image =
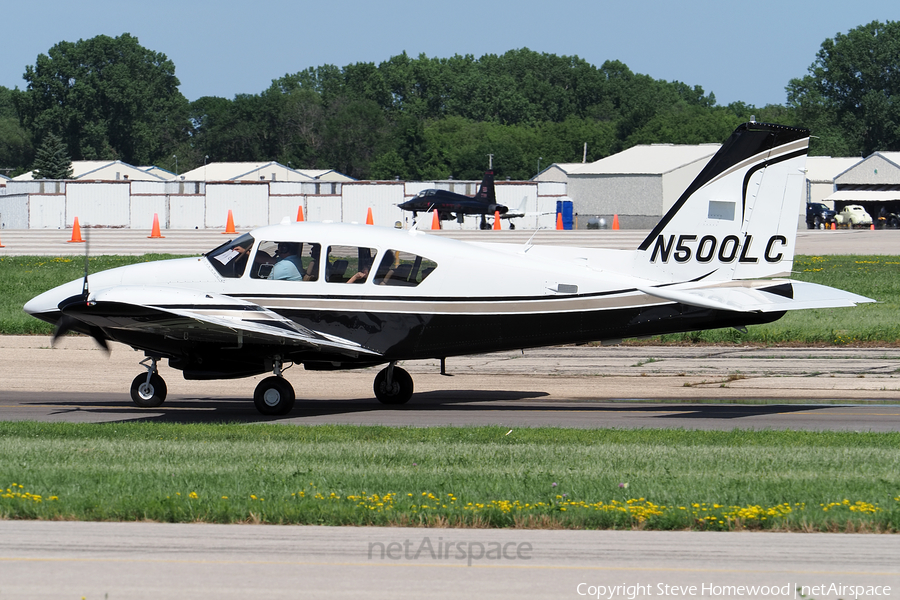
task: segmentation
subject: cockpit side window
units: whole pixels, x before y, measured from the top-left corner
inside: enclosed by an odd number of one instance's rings
[[[271,241],[260,241],[254,260],[254,266],[251,270],[251,277],[261,279],[300,281],[317,281],[319,277],[321,245],[317,243],[305,242]]]
[[[325,277],[328,282],[337,283],[364,283],[368,278],[377,253],[376,249],[367,247],[345,246],[329,246],[325,266]]]
[[[385,252],[377,270],[373,281],[377,285],[399,286],[406,287],[415,287],[434,271],[437,265],[434,261],[420,256],[392,249]]]
[[[248,234],[244,234],[236,239],[230,241],[207,253],[206,257],[213,266],[223,277],[232,278],[237,278],[242,276],[246,268],[249,256],[252,250],[255,241],[253,237]]]

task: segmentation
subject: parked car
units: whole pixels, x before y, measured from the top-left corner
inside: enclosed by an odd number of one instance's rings
[[[836,212],[823,203],[819,203],[811,202],[806,204],[806,222],[808,229],[813,229],[828,228],[835,220]]]
[[[836,217],[836,220],[839,225],[847,225],[851,228],[864,226],[867,227],[873,224],[872,217],[864,210],[862,206],[856,205],[846,205]]]

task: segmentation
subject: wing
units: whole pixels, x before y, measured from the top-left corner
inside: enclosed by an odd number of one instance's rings
[[[834,288],[813,283],[788,280],[754,280],[742,281],[738,280],[710,285],[687,284],[679,286],[646,286],[638,287],[639,291],[649,295],[684,304],[713,309],[742,312],[776,312],[792,310],[818,308],[847,307],[876,301],[866,297]]]
[[[65,308],[66,314],[92,326],[143,332],[178,339],[235,344],[263,344],[292,345],[353,356],[364,355],[380,355],[352,341],[310,330],[270,310],[250,302],[228,296],[178,288],[146,286],[118,286],[91,293],[87,303]]]

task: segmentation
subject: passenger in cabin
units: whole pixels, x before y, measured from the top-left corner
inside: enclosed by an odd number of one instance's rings
[[[298,255],[298,244],[289,242],[279,242],[277,248],[276,259],[278,260],[272,270],[269,279],[297,281],[303,280],[301,259]]]
[[[367,261],[362,263],[359,271],[348,279],[347,283],[364,283],[368,276],[369,272],[371,268],[371,262]]]
[[[303,277],[303,281],[316,281],[318,277],[318,271],[320,259],[320,250],[321,248],[319,244],[311,244],[310,254],[311,258]],[[326,264],[326,281],[327,279],[327,262]]]
[[[375,283],[379,285],[386,285],[388,281],[394,274],[396,265],[395,264],[395,255],[393,250],[387,250],[376,272]]]

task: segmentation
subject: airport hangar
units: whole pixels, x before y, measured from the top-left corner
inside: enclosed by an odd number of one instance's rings
[[[332,170],[298,170],[273,162],[249,163],[211,163],[179,175],[154,167],[137,167],[118,161],[75,161],[71,180],[34,180],[29,172],[12,179],[0,177],[0,229],[71,228],[75,217],[92,226],[149,229],[157,214],[164,229],[223,228],[230,209],[236,226],[245,229],[295,218],[301,206],[306,219],[320,221],[364,222],[371,207],[375,224],[410,227],[413,217],[396,206],[428,187],[474,195],[479,181],[451,180],[419,182],[385,181],[357,181]],[[514,220],[519,229],[554,228],[557,201],[573,201],[577,228],[584,229],[602,217],[608,226],[616,214],[622,229],[649,229],[661,218],[718,149],[720,144],[685,145],[657,144],[636,146],[592,163],[553,163],[530,181],[496,181],[497,201],[514,209],[523,206],[531,215]],[[865,159],[812,157],[808,158],[804,201],[823,201],[841,207],[849,203],[900,202],[900,152],[878,152]],[[478,229],[478,218],[468,218],[464,224],[444,223],[445,228]],[[804,223],[805,212],[801,203],[798,223]]]

